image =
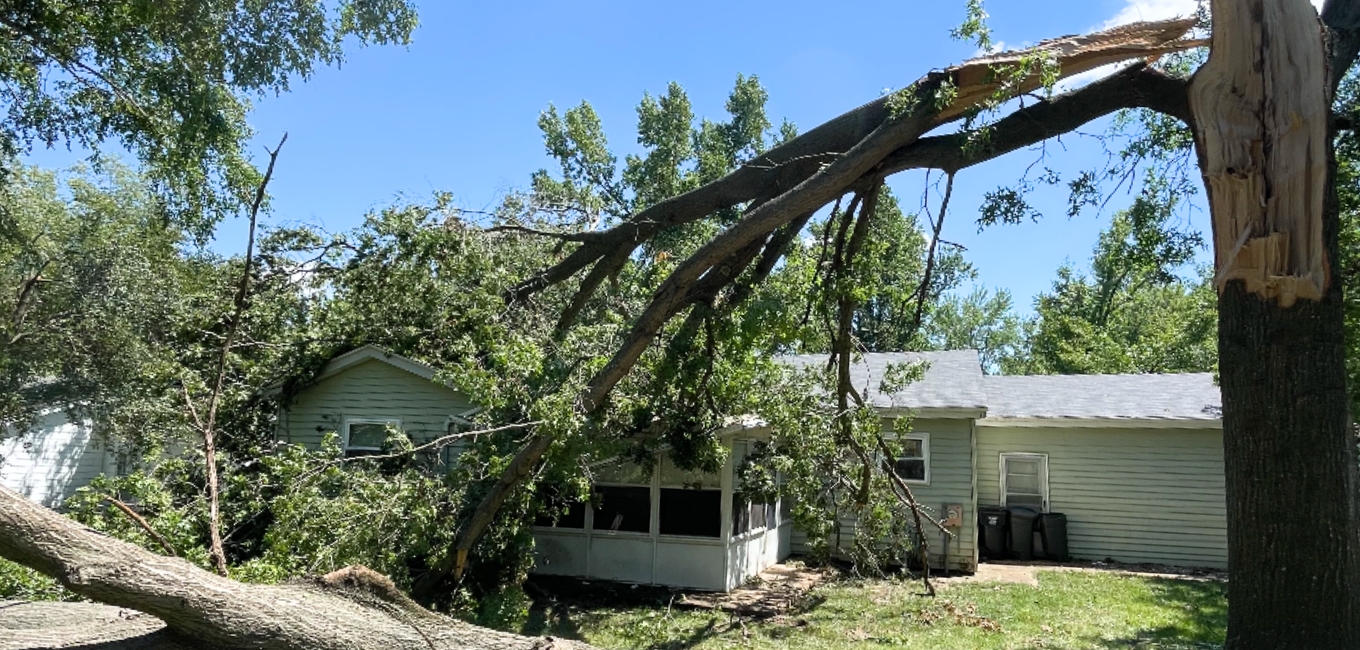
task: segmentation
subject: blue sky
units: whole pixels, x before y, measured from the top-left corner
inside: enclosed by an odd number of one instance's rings
[[[532,171],[549,165],[535,120],[550,103],[566,108],[587,99],[600,114],[616,153],[637,152],[635,108],[644,91],[661,94],[672,80],[684,85],[699,116],[723,117],[723,103],[738,73],[757,75],[771,96],[768,109],[774,123],[785,117],[805,130],[890,90],[910,84],[924,72],[972,57],[975,47],[949,39],[948,33],[963,17],[964,0],[847,3],[695,0],[679,3],[580,0],[576,1],[422,3],[420,25],[409,48],[352,49],[343,67],[323,70],[285,95],[260,100],[252,117],[260,153],[286,132],[290,135],[272,182],[273,208],[266,224],[311,223],[335,232],[356,226],[367,212],[404,197],[420,199],[437,190],[451,192],[465,209],[489,209],[509,190],[525,186]],[[1057,267],[1068,260],[1084,265],[1109,212],[1067,219],[1059,193],[1039,195],[1037,205],[1047,214],[1040,223],[977,230],[973,217],[985,191],[1014,181],[1039,154],[1019,151],[1007,158],[960,173],[942,238],[964,245],[983,285],[1010,289],[1020,310],[1027,311],[1035,294],[1048,288]],[[1193,11],[1194,0],[992,0],[986,4],[994,38],[1012,47],[1139,18],[1161,18]],[[1065,172],[1090,163],[1100,150],[1089,138],[1070,136],[1049,146],[1050,165]],[[926,188],[921,174],[901,174],[891,181],[905,209],[915,210]],[[236,253],[244,242],[244,220],[222,223],[214,248]],[[47,166],[67,165],[79,156],[65,152],[37,151],[29,159]],[[1191,211],[1189,225],[1207,229],[1207,215]],[[1128,204],[1121,196],[1110,207]]]

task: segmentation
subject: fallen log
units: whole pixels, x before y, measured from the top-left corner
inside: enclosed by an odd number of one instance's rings
[[[423,609],[400,592],[389,579],[363,567],[346,568],[320,578],[279,585],[246,584],[210,573],[180,558],[162,556],[97,532],[32,502],[9,489],[0,487],[0,556],[53,577],[72,592],[110,607],[81,603],[0,603],[0,649],[82,647],[181,650],[186,647],[264,650],[547,650],[590,649],[587,644],[548,637],[526,637],[480,627]]]

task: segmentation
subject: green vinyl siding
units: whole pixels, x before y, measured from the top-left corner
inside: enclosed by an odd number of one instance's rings
[[[918,502],[937,519],[942,518],[945,504],[961,504],[963,508],[963,524],[945,550],[940,531],[927,523],[927,539],[933,563],[939,566],[947,553],[949,567],[971,570],[976,566],[976,537],[973,462],[973,421],[968,419],[917,419],[910,423],[909,430],[913,433],[929,434],[929,473],[930,481],[928,485],[911,484],[912,492]],[[806,535],[795,527],[791,547],[796,554],[808,551]],[[854,518],[846,517],[841,520],[842,540],[847,544],[853,539],[855,522]],[[884,432],[894,432],[894,420],[884,419]]]
[[[1187,566],[1225,567],[1227,562],[1225,499],[1221,429],[1158,429],[978,426],[977,431],[977,468],[978,504],[1000,505],[1000,458],[1002,453],[1035,453],[1048,455],[1049,510],[1067,515],[1070,554],[1075,558],[1094,560],[1112,559],[1125,562],[1148,562]]]
[[[417,443],[447,434],[448,418],[473,408],[472,404],[456,391],[376,359],[370,359],[337,373],[301,391],[280,417],[280,439],[316,448],[326,432],[339,431],[345,418],[400,420],[401,427]]]

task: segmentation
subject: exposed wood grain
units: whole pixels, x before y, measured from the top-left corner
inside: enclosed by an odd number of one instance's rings
[[[1330,261],[1324,251],[1322,219],[1326,182],[1330,104],[1328,54],[1318,16],[1307,1],[1219,0],[1213,3],[1214,27],[1210,59],[1196,72],[1189,88],[1190,104],[1196,125],[1201,165],[1210,197],[1218,285],[1220,292],[1227,282],[1243,281],[1247,292],[1276,300],[1286,308],[1299,299],[1319,300],[1328,286]]]

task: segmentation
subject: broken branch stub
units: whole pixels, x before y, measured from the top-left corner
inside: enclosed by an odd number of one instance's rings
[[[1214,0],[1214,26],[1210,57],[1190,81],[1189,96],[1212,219],[1217,287],[1220,293],[1229,281],[1243,281],[1247,291],[1289,308],[1299,299],[1320,300],[1329,287],[1331,274],[1323,239],[1323,214],[1327,179],[1328,123],[1331,100],[1328,79],[1328,58],[1322,25],[1308,0]]]

